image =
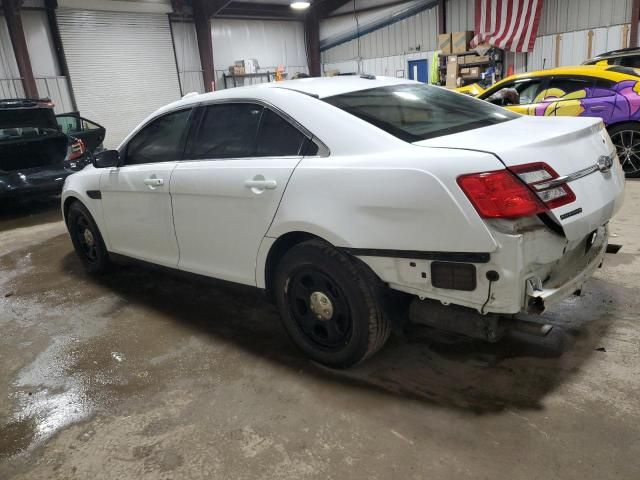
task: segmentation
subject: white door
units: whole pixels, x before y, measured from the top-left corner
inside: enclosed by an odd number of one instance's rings
[[[255,285],[255,265],[258,248],[272,221],[287,183],[301,157],[302,151],[308,144],[308,138],[277,114],[261,106],[248,103],[210,105],[203,108],[201,122],[187,149],[184,161],[179,163],[174,172],[171,185],[175,228],[180,250],[179,269],[245,284]]]
[[[121,166],[105,170],[101,176],[100,188],[110,250],[120,254],[170,267],[176,267],[178,262],[178,247],[174,230],[170,188],[171,175],[182,155],[190,110],[183,110],[168,114],[154,120],[137,133],[121,151]]]

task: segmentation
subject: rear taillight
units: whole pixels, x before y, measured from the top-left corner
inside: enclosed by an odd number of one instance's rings
[[[542,162],[511,167],[511,170],[530,187],[545,204],[550,210],[573,202],[576,198],[574,193],[567,184],[559,180],[559,175],[548,165]]]
[[[534,163],[512,167],[508,170],[504,170],[466,175],[458,177],[458,183],[480,215],[485,218],[514,218],[535,215],[573,202],[576,198],[574,193],[567,184],[562,182],[556,172],[545,163]]]
[[[515,175],[507,170],[496,171],[459,176],[457,182],[481,216],[485,218],[514,218],[535,215],[546,211],[546,207],[538,197]]]
[[[85,152],[85,146],[81,139],[75,139],[73,143],[69,146],[68,151],[68,160],[74,160],[81,157]]]

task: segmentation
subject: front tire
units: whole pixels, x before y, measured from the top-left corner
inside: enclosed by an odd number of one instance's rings
[[[608,132],[616,148],[623,169],[627,178],[635,178],[640,177],[640,124],[632,122],[626,122],[610,127]]]
[[[67,227],[76,252],[80,259],[84,267],[89,273],[97,274],[106,272],[110,265],[108,254],[103,239],[97,226],[91,215],[84,205],[76,200],[69,208],[67,215]]]
[[[296,245],[288,251],[277,266],[274,281],[276,301],[284,327],[292,340],[307,356],[321,364],[334,368],[345,368],[355,365],[372,355],[384,345],[390,333],[389,322],[383,315],[379,300],[381,282],[368,268],[320,240],[312,240]]]

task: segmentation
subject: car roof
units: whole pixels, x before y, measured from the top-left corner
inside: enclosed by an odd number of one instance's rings
[[[251,97],[266,88],[275,88],[291,90],[318,98],[324,98],[351,92],[393,85],[417,83],[411,80],[380,76],[366,75],[345,75],[343,76],[303,78],[299,79],[265,83],[216,91],[203,94],[188,94],[179,102],[183,105],[194,103],[200,103],[225,98],[244,98]]]
[[[620,49],[607,52],[597,55],[589,60],[601,60],[613,57],[625,56],[636,55],[640,54],[640,48],[636,47],[630,47],[628,48]]]

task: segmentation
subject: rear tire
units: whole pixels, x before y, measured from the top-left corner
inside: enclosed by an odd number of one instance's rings
[[[379,301],[382,283],[367,267],[320,240],[310,240],[292,247],[284,256],[277,266],[274,279],[274,293],[283,324],[292,341],[308,356],[319,363],[334,368],[348,368],[371,356],[383,346],[390,334],[390,326],[382,311]]]
[[[90,213],[82,203],[75,201],[70,205],[66,218],[67,227],[76,252],[80,259],[84,267],[89,273],[96,274],[104,273],[110,266],[109,256],[102,237],[98,228]]]
[[[640,177],[640,124],[633,122],[625,122],[608,128],[608,132],[615,146],[626,177],[629,178],[635,178]]]

